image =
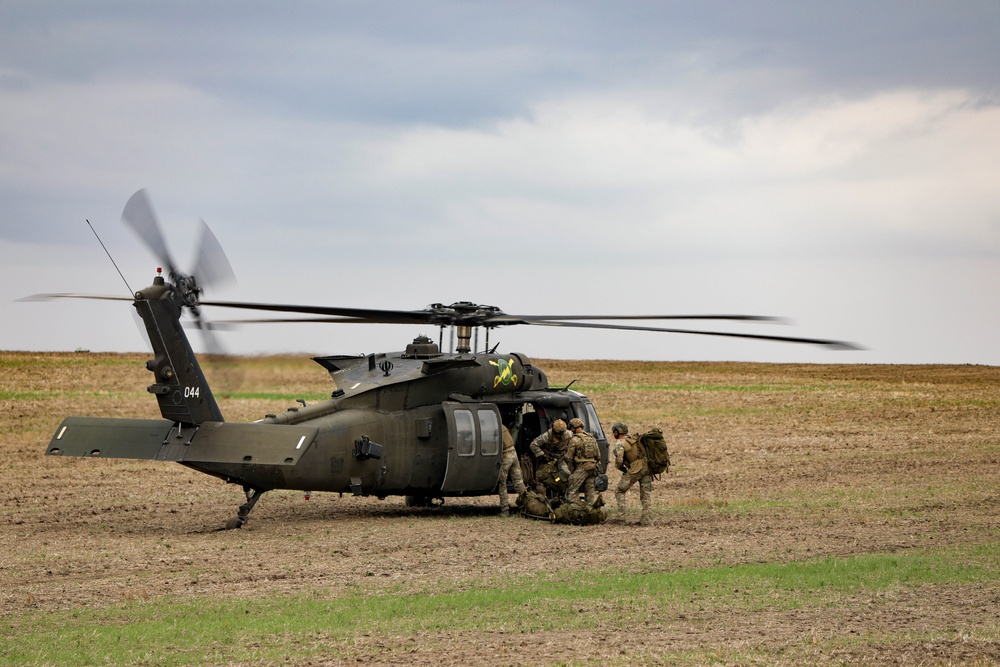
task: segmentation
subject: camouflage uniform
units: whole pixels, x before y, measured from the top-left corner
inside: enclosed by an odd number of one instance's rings
[[[530,445],[530,449],[535,456],[541,460],[548,460],[561,458],[572,437],[573,434],[566,429],[563,422],[564,429],[560,432],[555,432],[555,425],[534,439]],[[556,420],[556,422],[562,422],[562,420]]]
[[[595,480],[600,468],[600,450],[597,442],[593,435],[583,430],[582,420],[574,419],[570,423],[579,422],[574,428],[575,432],[563,458],[572,469],[568,482],[566,499],[571,502],[578,499],[581,486],[585,494],[586,505],[591,507],[598,497],[595,488]]]
[[[613,428],[615,439],[614,455],[617,468],[623,472],[616,490],[616,500],[619,521],[624,521],[626,510],[626,493],[638,480],[642,510],[640,525],[651,525],[651,505],[652,477],[648,468],[646,459],[637,445],[637,438],[633,436],[627,436],[627,427],[623,424],[616,424]]]
[[[530,450],[539,461],[556,461],[558,470],[562,473],[564,480],[570,476],[570,471],[563,459],[564,454],[573,436],[571,432],[565,428],[565,422],[556,419],[552,427],[534,439],[530,445]],[[562,430],[557,430],[558,426],[562,426]]]
[[[526,490],[517,456],[513,439],[507,428],[502,428],[503,449],[498,484],[498,491],[501,510],[501,515],[508,515],[509,509],[507,486],[508,478],[513,482],[515,491],[519,496]]]

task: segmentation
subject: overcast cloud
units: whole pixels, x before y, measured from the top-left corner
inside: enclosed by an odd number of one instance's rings
[[[116,302],[21,303],[18,298],[41,291],[122,294],[150,283],[157,261],[119,220],[125,203],[138,188],[147,188],[180,264],[190,266],[198,218],[206,219],[225,248],[240,283],[208,295],[221,299],[400,309],[464,300],[494,304],[511,313],[746,313],[788,316],[795,324],[731,327],[736,330],[850,340],[869,347],[865,352],[830,352],[809,346],[637,332],[617,333],[520,327],[495,331],[491,341],[538,358],[717,359],[851,363],[1000,363],[995,287],[1000,281],[1000,8],[997,2],[503,3],[24,2],[0,0],[0,296],[8,306],[0,328],[0,350],[145,350],[127,304]],[[224,334],[232,352],[360,353],[400,348],[421,329],[396,326],[265,325]],[[84,220],[94,225],[131,285],[126,288]]]

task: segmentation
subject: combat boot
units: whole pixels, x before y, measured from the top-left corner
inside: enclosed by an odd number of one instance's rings
[[[625,523],[626,509],[626,501],[625,494],[616,491],[616,499],[617,513],[613,520],[616,523]]]
[[[639,523],[640,526],[649,526],[653,525],[652,519],[648,511],[643,511]]]

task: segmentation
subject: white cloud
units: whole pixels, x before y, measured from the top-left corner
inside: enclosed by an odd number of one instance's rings
[[[368,157],[357,184],[372,190],[426,194],[447,204],[436,211],[457,227],[465,220],[505,222],[516,230],[554,230],[554,238],[568,229],[599,244],[620,240],[626,231],[639,243],[694,249],[715,248],[722,254],[769,253],[776,249],[812,252],[865,252],[865,245],[894,242],[929,252],[944,241],[948,251],[1000,251],[995,225],[1000,209],[1000,197],[992,186],[1000,176],[995,157],[1000,146],[1000,107],[975,104],[977,96],[962,90],[932,92],[898,91],[851,101],[835,99],[809,100],[741,120],[731,127],[681,123],[638,101],[574,98],[540,104],[530,116],[502,121],[483,128],[455,129],[436,127],[401,128],[396,134],[359,147]]]
[[[466,237],[484,227],[539,234],[548,243],[572,234],[577,241],[598,248],[627,236],[646,249],[664,246],[671,252],[769,253],[779,249],[840,252],[886,242],[996,251],[1000,198],[994,188],[1000,169],[995,157],[1000,146],[1000,109],[963,90],[887,92],[856,100],[808,99],[722,125],[679,119],[657,104],[656,96],[586,95],[536,103],[530,114],[467,128],[361,125],[335,119],[293,120],[270,116],[268,109],[236,108],[230,101],[181,84],[106,81],[86,84],[48,84],[5,93],[0,134],[5,151],[0,166],[7,187],[31,189],[43,183],[54,192],[89,192],[109,201],[141,186],[152,187],[155,199],[183,201],[189,212],[212,213],[220,194],[235,201],[217,214],[265,224],[279,220],[291,230],[334,227],[341,237],[369,224],[381,229],[429,229],[446,237]]]

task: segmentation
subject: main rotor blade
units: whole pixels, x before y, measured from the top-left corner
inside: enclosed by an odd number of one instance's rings
[[[204,220],[200,220],[201,230],[197,259],[194,266],[193,273],[199,284],[203,287],[211,286],[218,287],[222,285],[235,282],[235,275],[229,261],[216,237]]]
[[[134,301],[133,297],[106,295],[99,295],[79,293],[44,293],[32,295],[18,299],[18,301],[26,302],[37,301],[44,301],[62,298],[85,299],[128,301]]]
[[[263,324],[274,323],[320,323],[343,324],[376,324],[383,323],[360,318],[316,317],[314,318],[305,317],[301,318],[270,318],[248,319],[230,319],[220,320],[214,319],[206,323],[213,328],[217,325]]]
[[[257,321],[261,322],[379,323],[449,325],[457,324],[492,327],[520,324],[539,326],[645,331],[740,338],[818,345],[829,349],[848,350],[861,350],[866,349],[851,342],[775,335],[678,329],[632,325],[619,325],[569,321],[573,319],[631,320],[648,319],[694,319],[781,322],[781,318],[747,315],[715,315],[697,316],[693,315],[557,316],[519,316],[502,313],[478,312],[458,313],[450,308],[434,308],[418,311],[402,311],[240,302],[202,301],[201,305],[276,312],[299,313],[320,316],[313,318],[279,318]],[[256,320],[241,320],[248,323]]]
[[[170,276],[177,274],[176,266],[169,252],[163,237],[159,223],[153,210],[146,189],[140,189],[132,195],[126,204],[122,214],[122,221],[131,227],[152,252],[163,263]]]
[[[510,315],[500,312],[495,314],[491,311],[480,312],[473,309],[462,312],[449,307],[432,308],[424,310],[408,311],[261,303],[217,301],[201,301],[202,305],[265,311],[297,313],[334,317],[348,317],[374,323],[428,323],[438,325],[464,324],[490,327],[533,323],[542,321],[599,320],[671,320],[678,319],[750,321],[767,322],[784,322],[782,318],[766,316],[743,315]]]
[[[690,330],[629,325],[594,324],[570,322],[544,321],[532,321],[525,324],[541,326],[605,329],[645,331],[686,334],[743,338],[793,343],[813,344],[833,350],[852,350],[857,351],[867,349],[851,342],[820,339],[728,332]]]
[[[351,318],[351,321],[362,321],[372,323],[396,323],[400,324],[421,323],[436,323],[435,318],[437,314],[432,311],[404,311],[352,308],[244,302],[216,301],[207,301],[200,301],[199,305],[276,312],[298,313]]]
[[[494,326],[520,324],[530,324],[536,322],[546,321],[550,322],[559,321],[594,320],[709,320],[784,323],[788,323],[787,318],[768,316],[731,314],[732,315],[517,315],[504,314],[494,317],[488,317],[483,324],[487,326]]]

